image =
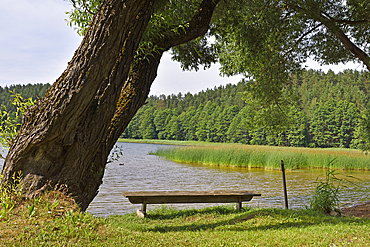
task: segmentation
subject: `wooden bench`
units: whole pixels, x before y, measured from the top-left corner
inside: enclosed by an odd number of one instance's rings
[[[236,208],[240,210],[242,207],[242,202],[249,201],[255,196],[261,196],[261,194],[256,193],[252,191],[142,191],[138,192],[122,192],[123,196],[129,199],[132,204],[142,204],[142,209],[137,211],[137,215],[142,218],[146,217],[146,212],[147,204],[161,204],[190,203],[237,203]]]

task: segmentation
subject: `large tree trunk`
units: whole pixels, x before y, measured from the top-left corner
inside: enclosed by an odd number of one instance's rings
[[[99,45],[83,51],[90,55],[93,61],[84,61],[85,55],[79,55],[81,47],[85,47],[84,43],[90,34],[91,29],[87,34],[80,48],[64,74],[52,87],[41,101],[25,115],[21,129],[10,150],[4,165],[4,175],[8,180],[15,171],[22,170],[25,176],[23,180],[27,193],[31,195],[49,189],[60,190],[74,197],[82,210],[86,209],[95,196],[101,183],[108,155],[117,140],[137,111],[144,103],[149,93],[151,85],[156,77],[159,63],[163,53],[175,45],[185,43],[206,33],[215,7],[220,0],[203,0],[198,10],[190,21],[187,29],[165,35],[151,43],[159,47],[159,51],[146,59],[138,59],[131,65],[129,78],[127,69],[133,54],[128,58],[124,58],[125,54],[134,52],[138,44],[127,46],[125,42],[130,43],[141,39],[136,29],[124,37],[121,33],[114,38],[115,42],[124,42],[116,48],[113,43],[102,53]],[[98,56],[111,55],[107,60],[96,59],[95,52],[100,52]],[[147,21],[137,13],[130,16],[138,16],[144,26]],[[139,2],[151,6],[153,1],[145,0]],[[132,40],[129,35],[136,32],[137,37]],[[124,29],[122,24],[114,32],[119,32]],[[112,36],[114,30],[108,30],[108,38]],[[104,44],[102,48],[107,47],[108,40],[104,40]],[[94,27],[104,25],[92,23]],[[102,72],[102,67],[107,67],[106,71]],[[84,65],[79,70],[78,64]],[[143,13],[143,9],[136,12]],[[87,79],[91,85],[87,86]],[[138,23],[135,28],[140,28]],[[140,4],[136,2],[135,6]]]
[[[117,140],[126,128],[133,117],[140,107],[136,107],[144,105],[146,99],[147,99],[151,86],[157,75],[157,71],[160,61],[164,52],[175,46],[186,43],[201,36],[205,35],[208,30],[212,15],[216,7],[220,0],[203,0],[197,11],[189,22],[187,28],[183,29],[179,32],[168,33],[157,40],[153,41],[153,46],[157,47],[158,51],[152,56],[147,57],[147,59],[137,59],[140,61],[132,65],[130,75],[123,88],[119,99],[114,117],[112,120],[110,130],[106,140],[107,148],[112,149]]]
[[[95,196],[101,183],[107,157],[110,151],[105,148],[104,142],[108,132],[111,120],[115,112],[115,107],[119,98],[119,93],[128,77],[129,69],[144,31],[153,12],[155,0],[107,0],[102,4],[80,46],[65,71],[48,91],[45,96],[32,107],[24,116],[21,128],[10,149],[4,164],[3,173],[5,181],[10,180],[13,173],[21,170],[24,176],[22,181],[27,195],[31,195],[49,189],[60,190],[72,196],[84,211]]]

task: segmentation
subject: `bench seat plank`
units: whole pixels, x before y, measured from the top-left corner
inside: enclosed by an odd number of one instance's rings
[[[155,204],[178,203],[229,203],[234,202],[239,203],[245,201],[249,201],[255,196],[261,196],[261,194],[256,193],[252,191],[239,191],[233,190],[235,191],[150,191],[128,192],[121,193],[133,204]]]

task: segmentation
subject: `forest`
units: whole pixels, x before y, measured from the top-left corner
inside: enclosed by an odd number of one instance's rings
[[[12,112],[16,111],[16,106],[11,103],[12,95],[16,94],[20,94],[24,99],[32,98],[33,101],[38,99],[45,95],[47,89],[49,89],[51,85],[48,83],[45,84],[39,83],[35,84],[19,85],[15,85],[5,86],[4,88],[0,86],[0,104],[2,107],[2,111],[5,107],[7,111]]]
[[[330,70],[326,73],[312,70],[305,70],[292,78],[292,85],[298,100],[297,104],[289,108],[287,115],[291,120],[291,124],[283,131],[273,131],[264,127],[252,128],[246,121],[250,112],[244,96],[246,82],[240,82],[236,85],[229,84],[205,90],[193,95],[191,93],[154,96],[148,98],[146,104],[139,110],[122,135],[123,138],[140,139],[195,140],[213,142],[222,142],[239,143],[255,145],[264,145],[329,148],[333,147],[352,148],[361,148],[364,143],[361,137],[361,127],[360,123],[363,111],[368,108],[369,98],[367,93],[370,88],[369,73],[349,70],[336,74]]]
[[[139,139],[186,140],[238,143],[257,145],[261,145],[328,148],[334,147],[353,148],[361,148],[364,142],[361,138],[361,127],[360,122],[363,116],[363,111],[368,108],[369,100],[370,80],[368,72],[363,72],[348,70],[336,74],[330,70],[326,73],[321,71],[306,70],[292,77],[292,85],[298,100],[297,105],[290,107],[287,115],[291,120],[291,124],[283,131],[273,131],[264,127],[252,128],[246,120],[250,112],[244,96],[246,81],[240,82],[236,85],[230,84],[205,90],[193,95],[192,93],[152,96],[148,98],[145,105],[141,107],[121,136],[122,138]],[[0,102],[10,112],[16,109],[11,103],[12,92],[21,94],[23,98],[30,98],[37,99],[42,97],[51,84],[29,84],[27,85],[14,85],[4,88],[0,87]]]

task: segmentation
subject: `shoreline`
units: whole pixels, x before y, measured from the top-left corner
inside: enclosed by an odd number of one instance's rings
[[[369,218],[370,220],[370,201],[365,201],[367,202],[360,203],[353,206],[347,207],[345,207],[341,209],[342,215],[344,217],[348,217],[352,216],[357,217]]]

